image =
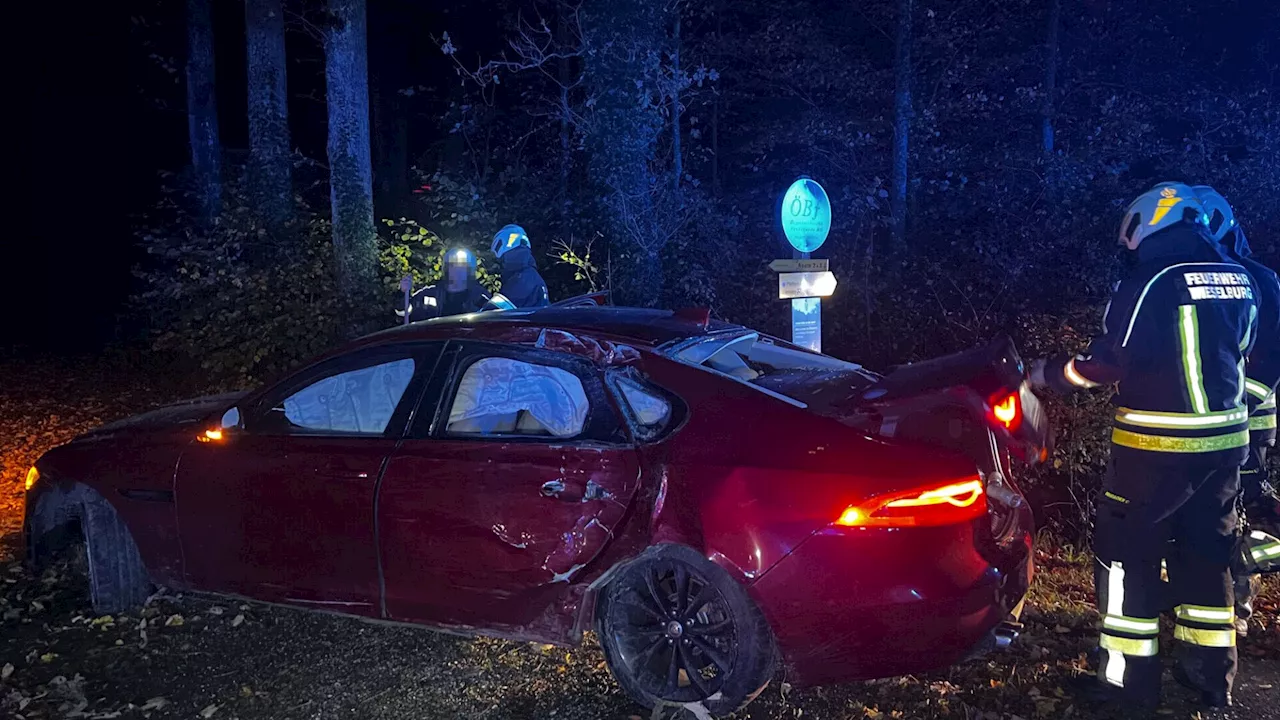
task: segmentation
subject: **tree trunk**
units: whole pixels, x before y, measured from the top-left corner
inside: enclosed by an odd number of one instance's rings
[[[286,234],[294,214],[294,202],[292,186],[292,160],[288,119],[287,71],[282,0],[245,0],[246,20],[248,95],[247,107],[250,149],[249,184],[254,203],[273,238],[278,244]]]
[[[1046,67],[1045,76],[1045,91],[1042,109],[1042,147],[1045,157],[1051,157],[1054,151],[1054,122],[1058,61],[1061,0],[1050,0],[1050,9],[1048,22]]]
[[[571,130],[572,110],[570,103],[569,87],[571,80],[570,58],[561,56],[557,62],[557,68],[559,91],[559,120],[560,158],[558,194],[559,216],[563,229],[567,230],[569,225],[568,210],[569,181],[572,168]],[[568,23],[566,16],[571,10],[566,2],[560,2],[557,9],[557,45],[563,50],[568,45]]]
[[[213,34],[210,0],[187,0],[187,30],[188,52],[186,70],[188,123],[194,185],[198,204],[198,213],[203,222],[210,223],[220,213],[222,190],[221,167],[221,149],[217,119]]]
[[[895,106],[894,139],[891,197],[891,232],[892,246],[897,250],[906,246],[909,134],[912,112],[911,82],[912,78],[911,55],[912,33],[912,0],[899,0],[895,69]]]
[[[366,8],[364,0],[329,0],[331,23],[325,32],[325,46],[328,122],[327,151],[330,173],[332,228],[338,289],[356,307],[357,319],[373,312],[377,296],[377,270],[376,239],[373,211],[367,59]]]
[[[680,61],[681,27],[681,11],[678,4],[673,11],[675,15],[672,60],[673,88],[671,94],[672,132],[673,154],[673,170],[674,188],[677,204],[682,206],[681,186],[683,175],[683,167],[681,141],[681,113],[680,96],[681,70]]]

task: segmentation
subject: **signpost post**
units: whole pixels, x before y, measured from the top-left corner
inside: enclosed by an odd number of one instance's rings
[[[830,296],[837,282],[828,269],[828,261],[824,259],[812,259],[808,256],[825,242],[831,226],[831,206],[825,190],[816,181],[802,176],[794,182],[783,195],[780,210],[780,218],[784,235],[794,250],[792,259],[779,259],[770,263],[769,268],[779,274],[779,298],[791,300],[792,314],[792,343],[821,352],[821,297]]]

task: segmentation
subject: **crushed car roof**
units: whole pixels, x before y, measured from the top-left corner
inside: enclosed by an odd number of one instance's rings
[[[440,337],[474,328],[500,330],[506,327],[539,327],[608,335],[638,343],[656,346],[670,341],[741,329],[741,326],[713,319],[705,324],[675,311],[611,306],[565,308],[552,307],[536,309],[480,312],[421,321],[375,333],[365,339],[381,341],[407,340],[417,337]]]

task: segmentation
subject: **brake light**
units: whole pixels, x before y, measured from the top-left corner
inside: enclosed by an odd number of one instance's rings
[[[968,521],[985,515],[987,510],[985,490],[980,477],[974,478],[937,487],[879,496],[861,504],[847,506],[835,523],[847,527],[913,527],[947,525]]]
[[[1014,392],[1003,396],[996,396],[989,401],[990,408],[989,413],[992,419],[1001,426],[1009,430],[1015,430],[1021,419],[1021,409],[1018,394]]]

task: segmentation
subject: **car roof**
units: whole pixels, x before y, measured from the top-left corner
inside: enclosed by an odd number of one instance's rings
[[[636,344],[656,347],[671,341],[703,336],[722,332],[746,329],[741,326],[717,320],[710,320],[704,324],[693,311],[688,314],[668,310],[611,306],[588,307],[550,307],[535,309],[487,311],[439,318],[403,325],[366,336],[357,344],[390,342],[466,335],[481,329],[487,334],[498,334],[505,330],[521,327],[551,328],[587,334],[606,335]]]

